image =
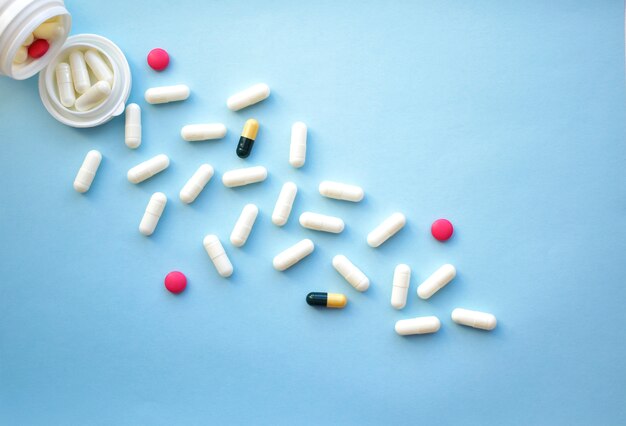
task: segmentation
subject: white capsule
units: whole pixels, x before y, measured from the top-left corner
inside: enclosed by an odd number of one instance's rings
[[[80,193],[84,193],[88,191],[94,179],[101,162],[102,156],[100,152],[96,150],[92,150],[87,153],[74,181],[73,188]]]
[[[332,233],[341,233],[344,229],[344,223],[342,219],[336,217],[330,216],[309,212],[305,212],[301,214],[299,219],[300,225],[306,228],[314,230]]]
[[[307,134],[307,127],[305,123],[301,122],[296,122],[292,125],[291,134],[291,138],[289,162],[292,167],[299,168],[305,164],[306,158]]]
[[[439,290],[449,283],[456,275],[456,270],[454,266],[450,264],[444,264],[421,284],[418,286],[417,291],[418,296],[423,299],[428,299]]]
[[[396,309],[401,309],[405,307],[410,283],[411,270],[409,266],[405,264],[398,264],[394,271],[392,292],[391,297],[391,305]]]
[[[434,316],[426,316],[422,317],[419,317],[397,321],[395,325],[395,331],[400,335],[406,335],[425,334],[437,332],[440,328],[440,320]]]
[[[62,105],[68,108],[72,107],[76,100],[73,82],[72,79],[71,70],[69,64],[61,62],[56,67],[55,71],[58,91],[60,100]]]
[[[214,265],[219,275],[226,278],[231,276],[234,269],[220,241],[216,235],[206,235],[203,241],[204,248]]]
[[[289,268],[310,254],[314,251],[314,243],[309,239],[304,239],[275,256],[273,260],[273,267],[279,271],[283,271]]]
[[[22,44],[22,46],[28,47],[29,46],[33,43],[34,39],[34,35],[31,33],[24,41]]]
[[[21,46],[18,50],[13,60],[13,63],[18,65],[23,63],[27,61],[28,55],[28,51],[27,47],[23,46]]]
[[[82,52],[78,50],[75,50],[70,53],[69,58],[70,66],[71,68],[72,78],[76,92],[82,94],[86,92],[91,86],[90,78],[84,56]]]
[[[211,123],[207,124],[193,124],[184,126],[181,130],[181,137],[186,141],[198,141],[220,139],[226,135],[227,129],[225,125],[220,123]]]
[[[295,183],[291,182],[286,182],[283,186],[276,202],[272,217],[272,222],[278,226],[282,226],[286,224],[290,215],[297,192],[297,187]]]
[[[257,166],[253,167],[243,168],[228,171],[224,173],[222,178],[223,184],[227,187],[236,187],[264,181],[267,177],[267,169],[262,166]]]
[[[363,292],[369,288],[370,282],[366,275],[357,267],[344,255],[336,255],[332,260],[333,267],[343,276],[346,281],[358,291]]]
[[[142,139],[141,109],[137,103],[132,103],[127,106],[125,112],[125,142],[126,146],[132,149],[136,149],[141,145]]]
[[[152,158],[137,165],[129,170],[127,174],[127,177],[130,182],[136,184],[142,182],[147,179],[166,169],[170,163],[169,157],[163,153]]]
[[[248,88],[229,97],[227,101],[227,107],[234,112],[257,103],[269,97],[270,93],[270,89],[268,85],[264,83],[259,83]]]
[[[401,213],[396,212],[386,219],[377,227],[373,231],[368,234],[367,241],[371,247],[377,247],[384,243],[388,239],[402,229],[406,223],[406,217]]]
[[[33,34],[35,38],[48,40],[49,42],[56,38],[63,36],[65,31],[63,26],[56,22],[49,22],[47,23],[43,23],[38,27],[34,30]]]
[[[79,97],[76,100],[74,106],[76,110],[81,112],[91,110],[108,98],[111,92],[111,88],[108,82],[104,81],[99,81],[90,88]]]
[[[189,179],[181,190],[179,196],[182,202],[189,204],[193,202],[211,179],[214,173],[214,170],[212,166],[208,164],[202,164],[190,179]]]
[[[85,52],[84,57],[85,61],[95,76],[99,81],[107,81],[109,85],[113,86],[113,74],[109,67],[101,56],[96,49],[90,49]]]
[[[358,202],[362,200],[364,196],[364,192],[362,188],[358,186],[335,182],[327,181],[322,181],[319,186],[319,191],[321,195],[330,198],[354,202]]]
[[[459,308],[457,308],[452,311],[451,317],[454,322],[458,324],[485,330],[493,330],[497,324],[497,320],[495,316],[489,313]]]
[[[151,88],[145,91],[145,100],[151,104],[159,104],[186,100],[190,95],[190,90],[188,86],[184,85],[175,85],[171,86],[166,86]]]
[[[259,211],[258,207],[253,204],[247,204],[243,209],[238,219],[230,236],[230,240],[233,245],[237,247],[242,247],[246,242],[253,227]]]
[[[151,197],[147,206],[139,227],[140,233],[146,236],[151,236],[154,232],[167,203],[167,198],[165,194],[160,192],[156,192]]]

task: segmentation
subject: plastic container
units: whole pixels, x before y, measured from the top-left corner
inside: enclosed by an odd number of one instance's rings
[[[93,127],[102,124],[123,113],[125,105],[130,93],[132,79],[129,65],[122,51],[111,41],[101,36],[90,34],[80,34],[68,38],[71,27],[71,17],[62,0],[0,0],[0,74],[18,80],[26,79],[39,73],[39,91],[43,104],[53,117],[64,124],[75,127]],[[83,49],[95,48],[109,65],[114,75],[114,80],[109,97],[102,103],[91,110],[82,112],[64,107],[60,102],[55,79],[55,67],[61,60],[65,61],[71,50],[78,48]],[[50,41],[50,47],[47,53],[38,59],[29,58],[24,64],[15,64],[13,60],[22,44],[35,29],[47,20],[56,17],[63,28],[63,34]]]

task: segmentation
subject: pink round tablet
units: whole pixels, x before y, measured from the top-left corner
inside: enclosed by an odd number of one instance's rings
[[[28,55],[32,58],[36,59],[40,58],[47,53],[49,48],[49,44],[47,40],[43,39],[36,39],[28,48]]]
[[[182,292],[186,288],[187,282],[186,276],[182,273],[178,271],[173,271],[166,275],[164,282],[166,289],[171,292],[177,294]]]
[[[434,221],[431,227],[431,232],[434,238],[440,241],[445,241],[449,239],[452,235],[454,230],[452,223],[446,219],[439,219]]]
[[[147,61],[150,67],[157,71],[161,71],[165,69],[168,65],[170,60],[169,55],[164,49],[160,48],[155,48],[150,51],[147,57]]]

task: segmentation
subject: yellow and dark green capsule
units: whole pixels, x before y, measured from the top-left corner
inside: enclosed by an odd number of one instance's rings
[[[236,151],[237,155],[241,158],[247,158],[250,154],[256,138],[258,133],[259,125],[258,121],[254,119],[248,119],[244,125],[242,132]]]
[[[322,306],[330,308],[342,308],[346,306],[347,302],[347,298],[344,294],[340,294],[320,292],[310,292],[306,297],[306,302],[311,306]]]

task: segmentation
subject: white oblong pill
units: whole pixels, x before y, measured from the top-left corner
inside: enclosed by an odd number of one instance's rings
[[[69,57],[69,61],[72,75],[72,78],[75,90],[80,94],[85,93],[91,86],[89,75],[86,63],[82,52],[78,50],[75,50],[70,53]]]
[[[439,319],[434,316],[426,316],[422,317],[419,317],[397,321],[395,325],[395,330],[397,334],[405,336],[405,335],[426,334],[437,332],[440,328],[441,324]]]
[[[100,81],[107,81],[111,87],[113,85],[113,73],[109,67],[101,56],[96,49],[90,49],[85,52],[84,57],[85,61],[96,77]]]
[[[132,149],[136,149],[141,145],[142,139],[141,110],[140,106],[136,103],[132,103],[127,106],[125,112],[125,142],[126,146]]]
[[[258,215],[259,210],[257,206],[253,204],[247,204],[243,209],[238,219],[230,236],[230,240],[233,245],[237,247],[242,247],[246,242]]]
[[[208,123],[206,124],[193,124],[184,126],[181,130],[181,137],[186,141],[199,141],[217,139],[223,138],[227,134],[227,129],[225,125],[220,123]]]
[[[296,168],[300,168],[305,164],[306,158],[307,136],[307,127],[305,123],[301,122],[296,122],[292,125],[291,134],[290,152],[289,161],[290,165]]]
[[[76,100],[75,91],[69,64],[62,62],[55,67],[57,87],[61,104],[68,108],[73,107]]]
[[[25,63],[28,57],[28,51],[27,47],[23,46],[21,46],[17,51],[13,61],[14,64],[20,64]]]
[[[457,308],[452,311],[451,317],[454,322],[458,324],[489,331],[494,329],[497,324],[497,319],[493,314],[460,308]]]
[[[179,194],[180,199],[185,203],[189,204],[193,202],[211,179],[214,173],[214,170],[212,166],[208,164],[202,164],[190,179],[189,179],[181,190]]]
[[[94,179],[101,162],[102,156],[100,152],[96,150],[92,150],[87,153],[74,181],[73,186],[76,191],[80,193],[84,193],[88,191]]]
[[[273,267],[279,271],[284,271],[297,263],[314,251],[314,243],[309,239],[304,239],[275,256],[273,260]]]
[[[22,44],[22,46],[26,46],[27,47],[31,45],[33,43],[34,39],[34,35],[31,33],[24,41]]]
[[[167,202],[167,198],[165,194],[161,192],[156,192],[151,197],[145,211],[139,226],[140,233],[146,236],[149,236],[153,234],[155,229],[164,210]]]
[[[44,39],[50,42],[55,38],[63,36],[65,32],[64,27],[57,22],[50,22],[48,23],[43,23],[36,28],[33,32],[34,37],[38,39]]]
[[[204,248],[214,265],[219,275],[226,278],[231,276],[234,270],[233,266],[228,257],[219,239],[216,235],[206,235],[203,241]]]
[[[428,299],[439,290],[453,280],[456,275],[456,270],[454,266],[450,264],[445,264],[438,268],[434,273],[418,286],[417,291],[418,296],[423,299]]]
[[[190,90],[188,86],[184,85],[174,85],[172,86],[165,86],[150,88],[146,91],[144,96],[146,101],[151,104],[159,104],[186,100],[190,95]]]
[[[409,266],[405,264],[398,264],[394,271],[392,292],[391,297],[391,305],[396,309],[401,309],[405,307],[410,283],[411,270]]]
[[[81,112],[93,109],[94,108],[105,100],[111,93],[111,87],[107,81],[99,81],[90,88],[79,97],[76,100],[74,106],[76,110]]]
[[[267,169],[261,165],[252,167],[237,169],[225,172],[222,178],[223,184],[227,187],[236,187],[264,181],[267,177]]]
[[[229,97],[227,101],[227,107],[234,112],[257,103],[269,97],[270,93],[270,89],[268,85],[264,83],[259,83],[248,88]]]
[[[336,217],[319,214],[311,212],[305,212],[300,215],[299,221],[302,226],[309,229],[332,233],[341,233],[344,229],[345,225],[342,219]]]
[[[358,291],[363,292],[369,288],[370,282],[366,275],[357,267],[344,255],[336,255],[332,260],[333,267],[341,274],[346,281]]]
[[[319,191],[321,195],[330,198],[354,202],[358,202],[362,200],[364,196],[364,192],[361,187],[337,182],[327,181],[322,181],[319,186]]]
[[[405,226],[406,222],[406,218],[402,213],[396,212],[386,219],[372,231],[368,234],[367,241],[371,247],[377,247],[379,246]]]
[[[152,158],[137,165],[129,170],[127,174],[127,177],[130,182],[136,184],[142,182],[147,179],[166,169],[170,163],[169,157],[163,153]]]
[[[295,183],[291,182],[286,182],[283,186],[276,202],[272,215],[272,222],[278,226],[282,226],[286,224],[290,215],[297,192],[297,187]]]

